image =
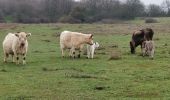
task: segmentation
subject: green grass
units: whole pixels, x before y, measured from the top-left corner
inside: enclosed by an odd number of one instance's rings
[[[0,99],[5,100],[112,100],[116,99],[120,100],[125,99],[125,100],[148,99],[158,100],[163,99],[170,99],[170,52],[170,36],[168,27],[170,24],[166,23],[157,23],[153,24],[4,24],[2,29],[0,26],[0,42],[2,42],[5,36],[9,32],[13,32],[22,31],[31,32],[32,36],[28,38],[29,44],[29,49],[28,54],[26,59],[27,63],[26,65],[16,65],[10,62],[6,64],[3,63],[3,53],[1,48],[0,52],[1,56],[0,69]],[[62,59],[61,54],[59,47],[59,33],[64,30],[67,30],[91,33],[95,34],[94,35],[94,40],[100,43],[101,49],[97,50],[96,54],[94,59],[86,59],[86,56],[84,55],[79,59],[71,59],[68,57]],[[131,34],[134,30],[143,27],[152,27],[155,31],[154,39],[156,44],[156,52],[154,60],[150,60],[149,58],[140,56],[140,49],[138,46],[136,55],[131,55],[129,51],[129,42],[131,38]],[[112,51],[120,51],[122,55],[121,59],[117,60],[108,60]],[[119,46],[116,48],[113,46],[115,45]],[[16,27],[8,27],[12,25]]]

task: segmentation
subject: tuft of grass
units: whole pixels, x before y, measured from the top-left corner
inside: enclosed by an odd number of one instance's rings
[[[105,90],[111,87],[105,86],[95,86],[95,88],[93,89],[98,90]]]
[[[48,71],[48,69],[44,67],[41,69],[44,71]]]
[[[155,41],[159,41],[161,39],[157,37],[157,38],[152,39]]]
[[[48,40],[43,40],[41,41],[47,42],[51,42],[51,41],[47,39]]]
[[[121,59],[122,54],[121,53],[120,51],[112,51],[110,55],[109,61],[110,60],[117,60]]]
[[[7,70],[5,69],[1,69],[0,71],[3,72],[7,72]]]
[[[117,44],[113,44],[108,47],[112,48],[118,48],[118,45]]]

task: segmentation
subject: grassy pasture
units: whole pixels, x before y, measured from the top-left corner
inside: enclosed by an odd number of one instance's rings
[[[9,63],[5,64],[3,62],[3,56],[2,47],[0,50],[0,100],[112,100],[116,99],[120,100],[125,99],[129,100],[136,99],[151,99],[155,100],[164,99],[170,99],[170,29],[170,22],[168,17],[169,24],[166,20],[166,18],[160,19],[159,17],[159,23],[149,24],[144,24],[142,20],[132,21],[122,24],[0,24],[0,42],[2,42],[5,36],[9,32],[13,32],[22,31],[31,32],[32,36],[28,38],[29,44],[29,49],[27,57],[27,64],[23,66],[24,65],[14,65],[9,59]],[[59,47],[59,33],[64,30],[75,31],[94,34],[94,40],[100,42],[100,48],[96,52],[95,59],[86,59],[86,56],[84,55],[79,59],[61,58],[61,55]],[[154,38],[156,45],[156,52],[154,60],[151,60],[145,57],[140,56],[140,49],[138,46],[136,55],[131,55],[129,48],[129,42],[131,38],[131,33],[137,29],[144,28],[146,27],[150,27],[154,29],[155,33]],[[121,59],[115,60],[108,60],[110,56],[113,51],[121,54]]]

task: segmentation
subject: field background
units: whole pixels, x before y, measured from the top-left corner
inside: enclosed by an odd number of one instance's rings
[[[92,24],[9,24],[0,24],[0,44],[7,33],[20,31],[31,32],[32,36],[28,38],[29,44],[29,51],[26,59],[27,63],[26,65],[16,65],[12,63],[10,58],[9,63],[5,64],[3,62],[3,57],[2,46],[0,50],[0,99],[3,100],[74,100],[98,100],[131,99],[151,99],[155,100],[166,99],[170,99],[170,26],[170,18],[157,18],[159,23],[145,24],[144,20],[138,19],[131,21],[113,24],[98,24],[100,23]],[[96,52],[95,59],[86,59],[85,54],[79,59],[62,58],[59,46],[59,33],[65,30],[94,34],[94,40],[100,43],[100,48]],[[156,45],[156,50],[154,60],[150,60],[149,58],[140,56],[140,47],[138,47],[136,55],[130,55],[129,42],[131,38],[131,34],[134,30],[149,27],[155,31],[154,38]],[[108,60],[110,56],[111,52],[116,52],[121,55],[121,59],[115,60]]]

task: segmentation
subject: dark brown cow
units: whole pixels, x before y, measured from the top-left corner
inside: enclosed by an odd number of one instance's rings
[[[143,41],[148,40],[152,40],[154,33],[152,29],[150,28],[145,28],[147,29],[143,29],[135,31],[132,36],[132,40],[130,41],[130,45],[131,53],[134,54],[135,52],[135,48],[139,45],[141,45],[141,49],[142,47],[142,46]]]

